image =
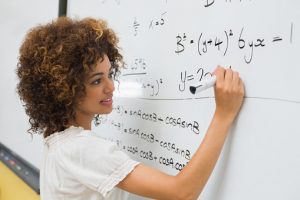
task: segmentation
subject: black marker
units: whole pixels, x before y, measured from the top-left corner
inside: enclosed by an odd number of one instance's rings
[[[209,88],[214,86],[216,82],[216,77],[214,74],[213,76],[204,80],[202,80],[198,86],[190,86],[190,92],[193,94],[195,94],[205,90]]]

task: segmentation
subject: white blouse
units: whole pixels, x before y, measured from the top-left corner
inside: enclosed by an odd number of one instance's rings
[[[118,148],[116,144],[96,136],[95,137],[91,131],[78,127],[73,126],[63,131],[55,133],[45,139],[44,156],[43,164],[40,171],[40,187],[42,200],[122,200],[127,199],[128,193],[116,187],[115,186],[129,174],[139,162],[133,160]]]

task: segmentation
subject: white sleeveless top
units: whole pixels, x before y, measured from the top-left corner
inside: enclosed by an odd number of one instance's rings
[[[139,162],[133,160],[118,148],[116,144],[96,136],[90,131],[79,127],[72,126],[64,131],[55,133],[45,139],[44,154],[43,164],[40,171],[40,180],[41,200],[122,200],[127,199],[128,193],[116,187],[115,186],[129,174]]]

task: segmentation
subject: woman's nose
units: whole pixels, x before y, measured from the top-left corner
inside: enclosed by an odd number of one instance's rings
[[[107,81],[105,85],[104,92],[107,93],[111,93],[115,90],[114,83],[112,79],[107,79]]]

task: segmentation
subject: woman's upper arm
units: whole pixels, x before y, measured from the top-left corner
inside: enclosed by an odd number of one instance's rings
[[[170,199],[174,200],[179,199],[184,199],[179,196],[183,195],[185,194],[180,194],[180,189],[175,176],[168,175],[160,171],[142,164],[138,164],[132,172],[125,177],[117,186],[118,187],[131,193],[151,198],[167,200]]]

